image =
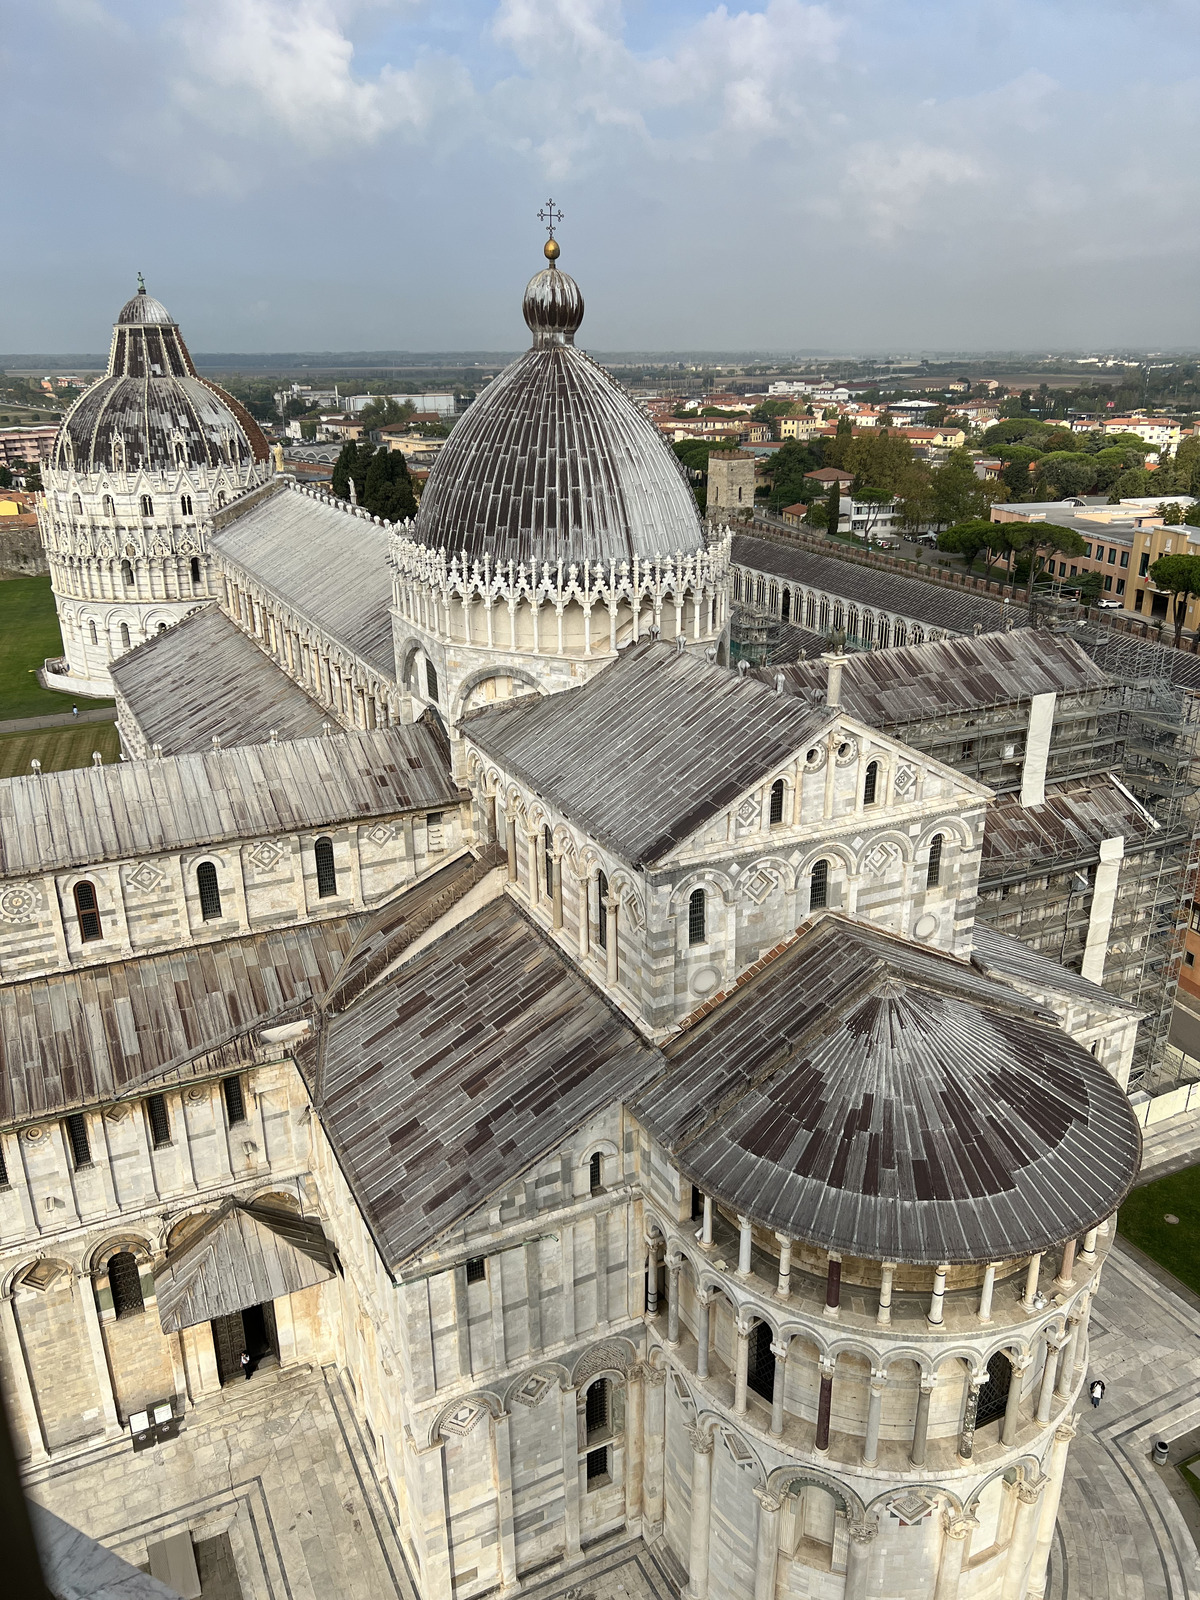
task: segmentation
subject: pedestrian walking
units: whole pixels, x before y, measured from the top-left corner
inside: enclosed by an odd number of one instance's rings
[[[72,708],[72,713],[74,718],[78,719],[79,711],[76,703]]]
[[[1105,1391],[1105,1385],[1102,1380],[1096,1379],[1091,1383],[1089,1392],[1093,1408],[1098,1408]]]
[[[247,1382],[251,1376],[251,1358],[247,1350],[242,1350],[240,1357],[240,1362]]]

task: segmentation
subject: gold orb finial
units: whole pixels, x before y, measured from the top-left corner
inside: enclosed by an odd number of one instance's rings
[[[549,238],[544,246],[544,254],[551,263],[555,262],[561,252],[557,240],[552,237]]]

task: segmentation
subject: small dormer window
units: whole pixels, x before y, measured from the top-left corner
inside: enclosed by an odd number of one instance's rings
[[[181,513],[184,517],[189,517],[193,515],[193,502],[191,494],[183,494],[180,501]]]
[[[140,496],[140,507],[141,515],[145,518],[153,517],[154,513],[152,496],[147,495]]]

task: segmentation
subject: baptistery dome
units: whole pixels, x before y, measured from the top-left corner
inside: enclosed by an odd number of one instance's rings
[[[140,287],[119,313],[114,331],[107,373],[78,399],[65,418],[54,448],[53,466],[82,473],[202,466],[240,468],[268,460],[268,445],[257,423],[235,399],[197,374],[181,332],[165,307]]]
[[[525,292],[523,312],[534,339],[530,350],[501,373],[474,403],[438,456],[424,491],[416,523],[416,538],[423,544],[472,561],[489,557],[493,567],[508,563],[573,564],[692,554],[705,548],[705,540],[694,497],[680,465],[649,420],[612,376],[573,344],[584,310],[583,296],[572,278],[558,269],[551,254],[550,266],[534,276]]]

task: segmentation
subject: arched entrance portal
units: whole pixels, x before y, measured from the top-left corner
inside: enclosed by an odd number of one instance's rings
[[[219,1375],[222,1385],[239,1378],[248,1378],[263,1366],[278,1366],[279,1352],[274,1303],[268,1301],[211,1320],[211,1326]],[[244,1365],[241,1359],[243,1352],[249,1357]]]

